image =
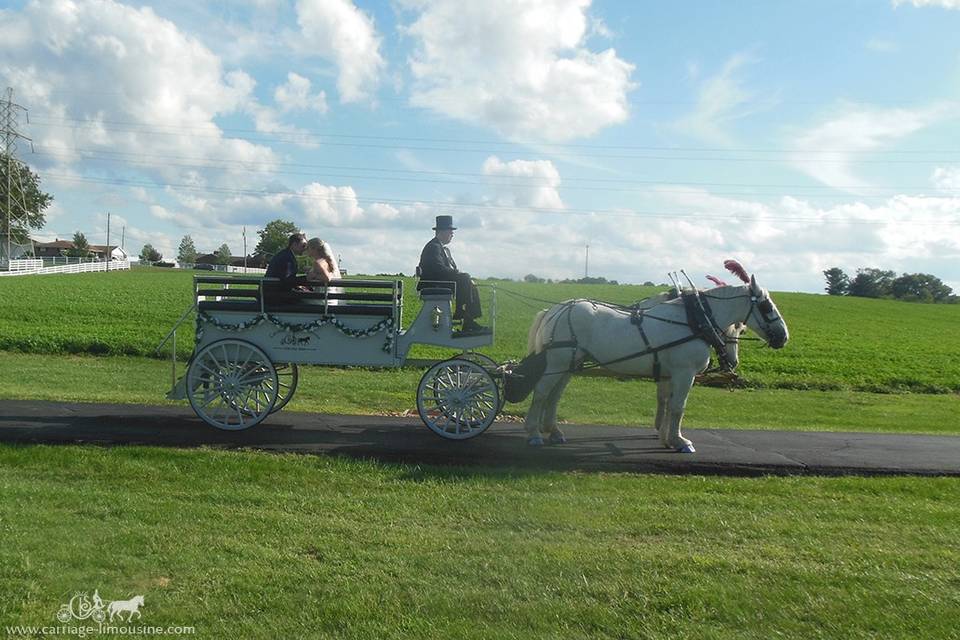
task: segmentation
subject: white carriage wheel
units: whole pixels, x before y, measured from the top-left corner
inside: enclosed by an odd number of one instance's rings
[[[476,352],[465,352],[457,356],[457,358],[471,361],[476,363],[485,368],[488,372],[497,370],[500,366],[497,362],[490,357],[484,354]],[[500,402],[498,409],[498,413],[502,410],[506,401],[503,389],[503,378],[502,374],[492,375],[496,383],[499,392]]]
[[[421,378],[417,392],[417,406],[420,417],[427,427],[436,434],[447,439],[462,440],[478,436],[493,423],[500,406],[500,392],[493,377],[483,366],[468,360],[456,358],[435,364]]]
[[[261,349],[246,341],[231,339],[224,339],[206,346],[192,358],[187,374],[188,397],[192,407],[199,417],[212,426],[226,430],[242,430],[256,425],[269,415],[277,400],[278,394],[278,380],[277,373],[269,358]]]
[[[298,382],[298,367],[296,364],[278,363],[274,365],[278,379],[278,397],[276,402],[270,413],[276,413],[286,406],[296,390]]]

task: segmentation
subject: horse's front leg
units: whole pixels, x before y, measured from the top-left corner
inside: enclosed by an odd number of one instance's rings
[[[668,440],[670,415],[669,403],[671,395],[671,386],[669,378],[661,378],[657,383],[657,409],[654,427],[658,434],[659,440],[662,446],[669,448]]]
[[[681,453],[691,453],[695,452],[692,442],[681,435],[681,424],[683,417],[687,398],[694,381],[694,375],[675,374],[670,377],[670,388],[671,392],[668,404],[669,410],[669,430],[667,438],[667,446]]]
[[[548,441],[551,444],[565,444],[566,440],[564,435],[558,426],[558,420],[557,415],[560,398],[571,377],[570,374],[565,374],[555,383],[551,391],[544,407],[544,413],[541,431],[546,434],[549,434]]]

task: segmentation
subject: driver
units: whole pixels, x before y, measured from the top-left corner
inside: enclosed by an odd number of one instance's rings
[[[451,282],[455,283],[455,305],[454,320],[463,319],[463,333],[487,333],[489,329],[480,325],[475,320],[482,315],[478,290],[470,275],[459,270],[447,246],[452,240],[455,229],[452,215],[440,215],[436,217],[435,237],[424,246],[421,254],[419,266],[421,280],[418,286],[418,290],[428,286],[443,288],[452,288],[444,285]]]

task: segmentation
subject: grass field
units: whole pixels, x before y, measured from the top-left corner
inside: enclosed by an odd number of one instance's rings
[[[960,392],[960,340],[955,339],[960,322],[960,305],[922,305],[894,301],[845,298],[781,292],[773,295],[792,331],[789,346],[777,352],[752,343],[744,343],[740,372],[752,386],[767,388],[939,393]],[[146,269],[114,273],[4,278],[0,282],[0,351],[51,354],[58,353],[153,356],[155,347],[184,310],[192,304],[191,272]],[[536,311],[545,305],[518,298],[515,294],[546,300],[586,297],[627,304],[652,294],[657,290],[638,286],[611,286],[499,283],[496,344],[484,351],[498,361],[524,356],[527,330]],[[188,321],[178,334],[180,358],[187,358],[192,348],[193,325]],[[406,281],[405,318],[409,321],[419,308],[412,281]],[[419,348],[412,356],[437,357],[450,354]]]
[[[763,478],[745,479],[501,471],[388,465],[333,458],[217,451],[0,445],[0,626],[54,624],[54,614],[77,590],[98,591],[105,600],[144,595],[141,624],[195,626],[197,638],[748,638],[955,638],[960,609],[956,523],[960,521],[960,480],[924,478]]]

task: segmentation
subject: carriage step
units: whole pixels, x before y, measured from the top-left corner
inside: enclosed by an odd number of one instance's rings
[[[166,394],[166,398],[172,400],[182,400],[187,399],[186,376],[184,375],[178,379],[170,391]]]

